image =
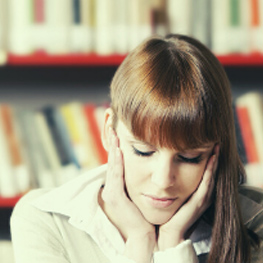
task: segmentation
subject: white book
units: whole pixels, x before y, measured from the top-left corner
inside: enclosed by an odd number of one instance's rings
[[[144,40],[152,34],[151,14],[152,6],[150,1],[148,0],[143,1],[137,0],[132,0],[127,3],[129,3],[128,7],[129,13],[129,33],[128,37],[129,45],[129,50],[133,49]]]
[[[177,1],[172,0],[168,0],[167,7],[167,12],[169,21],[170,31],[171,33],[182,34],[191,35],[191,23],[192,15],[191,0],[175,0]]]
[[[230,53],[229,48],[229,38],[228,40],[229,34],[230,12],[230,1],[228,0],[212,0],[211,13],[212,19],[211,24],[212,22],[211,37],[212,51],[218,55],[222,55]]]
[[[32,111],[23,109],[16,111],[17,120],[20,128],[21,134],[21,138],[23,142],[25,149],[24,153],[26,162],[30,168],[32,185],[34,187],[54,187],[55,185],[54,175],[51,174],[51,170],[48,162],[47,157],[44,152],[41,140],[40,135],[37,128],[37,124],[35,120],[35,113]]]
[[[7,1],[9,0],[0,0],[0,65],[3,64],[5,64],[7,61],[7,18],[8,20],[7,11]]]
[[[0,240],[0,262],[3,263],[15,263],[13,247],[12,242],[9,240]]]
[[[9,52],[16,54],[22,55],[31,53],[32,49],[31,34],[32,34],[31,29],[32,21],[31,0],[21,0],[19,1],[15,0],[8,0],[8,23],[9,27],[8,38],[8,48]]]
[[[209,47],[210,46],[211,28],[211,1],[209,0],[192,0],[192,11],[191,28],[192,36],[199,40],[200,41],[204,44]]]
[[[92,3],[93,0],[79,0],[80,5],[80,9],[74,11],[74,5],[72,8],[72,21],[70,31],[70,46],[71,52],[78,52],[87,53],[92,51],[93,47],[93,28],[92,13],[93,11],[92,6],[93,8]],[[79,17],[79,21],[75,19],[74,18],[74,12],[78,12]],[[71,0],[73,5],[74,0]]]
[[[126,54],[128,51],[128,38],[129,34],[128,19],[128,11],[129,13],[128,6],[128,1],[126,0],[112,0],[113,2],[113,6],[117,8],[113,8],[113,39],[114,43],[113,44],[113,48],[116,53],[122,54]]]
[[[259,24],[250,26],[250,36],[246,38],[250,39],[250,51],[253,52],[263,52],[263,0],[258,0],[258,8],[256,11],[258,12],[259,20]],[[252,10],[249,12],[250,16],[250,20],[252,20]],[[251,2],[250,4],[250,9],[251,7]]]
[[[95,40],[95,52],[101,55],[108,55],[113,53],[114,51],[113,46],[112,27],[112,23],[113,17],[112,19],[113,9],[117,8],[112,5],[113,0],[97,0],[95,3],[95,36],[94,34]]]
[[[44,0],[36,0],[32,1],[32,13],[33,11],[32,17],[34,18],[32,23],[31,30],[32,34],[31,35],[32,49],[35,51],[42,50],[40,51],[46,50],[46,44],[48,37],[47,33],[48,27],[46,21],[45,11],[45,7],[46,1]]]
[[[59,185],[62,180],[60,171],[62,168],[61,162],[60,161],[59,156],[54,143],[46,120],[45,117],[42,112],[37,111],[34,115],[36,126],[36,131],[39,135],[39,145],[43,150],[43,154],[38,157],[43,159],[45,158],[48,165],[48,168],[42,170],[45,171],[43,178],[39,178],[41,185],[42,183],[42,187],[51,187]]]
[[[46,0],[45,5],[46,27],[47,25],[46,48],[47,52],[53,54],[64,54],[70,52],[70,26],[72,21],[71,16],[72,18],[71,7],[71,0]]]
[[[244,0],[239,0],[236,6],[231,7],[230,2],[228,5],[230,6],[229,17],[230,15],[230,20],[237,20],[235,21],[229,21],[229,24],[227,32],[228,36],[226,42],[227,40],[228,53],[248,53],[249,51],[249,34],[251,17],[250,12],[250,5],[251,7],[250,1]]]

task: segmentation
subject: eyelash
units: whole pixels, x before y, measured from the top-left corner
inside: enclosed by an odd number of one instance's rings
[[[154,154],[155,151],[144,152],[140,151],[133,146],[132,145],[133,151],[134,153],[139,156],[144,157],[148,157]]]
[[[199,164],[202,160],[203,159],[201,153],[199,156],[192,158],[188,158],[181,156],[177,156],[179,157],[179,161],[182,162],[195,164]],[[134,154],[135,154],[141,157],[148,157],[152,156],[155,152],[155,151],[144,152],[140,151],[133,146],[132,147]]]
[[[182,156],[179,156],[181,162],[189,163],[194,164],[198,164],[203,160],[202,155],[199,155],[199,156],[192,158],[186,158]]]

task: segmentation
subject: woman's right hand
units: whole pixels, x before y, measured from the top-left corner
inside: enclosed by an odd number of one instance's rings
[[[125,190],[123,157],[119,145],[119,141],[115,132],[111,128],[111,131],[108,158],[108,166],[105,185],[102,191],[103,208],[108,217],[111,221],[118,229],[126,242],[126,246],[125,255],[129,258],[139,263],[147,263],[151,262],[152,256],[156,241],[155,227],[151,224],[147,222],[139,210],[131,200],[129,199]]]

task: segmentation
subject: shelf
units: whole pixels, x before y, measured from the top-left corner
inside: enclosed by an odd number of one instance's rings
[[[93,53],[87,54],[80,54],[58,55],[50,55],[43,52],[37,52],[31,55],[16,55],[10,54],[8,55],[7,64],[13,66],[70,66],[86,66],[118,66],[125,59],[125,55],[114,54],[112,55],[106,55],[104,56]],[[251,54],[240,54],[222,55],[218,56],[219,61],[225,66],[263,66],[263,54],[257,53]]]
[[[14,207],[15,205],[22,196],[15,196],[17,197],[6,198],[0,197],[0,209],[3,208]]]
[[[80,54],[58,55],[50,55],[43,52],[38,52],[31,55],[17,55],[9,54],[7,60],[7,65],[15,65],[28,66],[32,65],[49,66],[70,66],[75,65],[82,66],[80,65],[95,66],[118,66],[124,59],[126,55],[121,55],[115,54],[107,56],[98,55],[93,53],[87,54]]]
[[[263,66],[263,54],[258,53],[254,53],[252,54],[239,54],[223,55],[217,56],[222,65],[227,66]]]

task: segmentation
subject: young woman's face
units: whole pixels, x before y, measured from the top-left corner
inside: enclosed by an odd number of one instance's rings
[[[163,224],[168,221],[193,193],[197,188],[202,178],[207,162],[213,151],[214,144],[207,145],[202,148],[183,152],[176,151],[168,148],[159,148],[144,142],[136,139],[129,131],[123,123],[119,120],[116,131],[119,138],[120,146],[123,155],[124,165],[125,181],[128,195],[139,209],[147,221],[155,225]]]

